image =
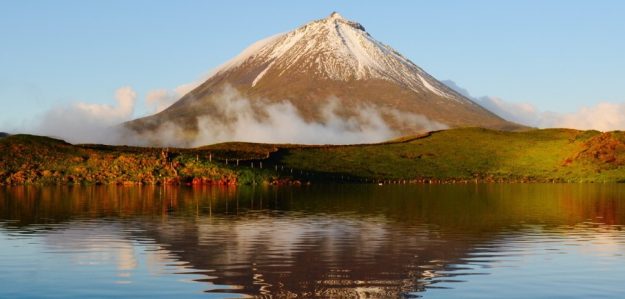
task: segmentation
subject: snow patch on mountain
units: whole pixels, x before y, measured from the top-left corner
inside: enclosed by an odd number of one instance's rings
[[[444,93],[430,84],[430,83],[421,76],[419,76],[420,81],[421,81],[425,88],[426,88],[436,94],[442,96],[446,96],[448,95]]]
[[[476,105],[472,101],[453,91],[439,82],[416,65],[389,46],[374,39],[361,24],[345,19],[338,13],[332,13],[329,17],[311,22],[292,31],[267,38],[255,43],[233,59],[217,69],[213,74],[226,73],[245,66],[259,70],[251,83],[252,87],[257,85],[269,73],[275,71],[279,77],[289,72],[307,72],[321,79],[344,81],[357,80],[378,79],[390,81],[399,84],[419,93],[434,93],[442,97],[468,105]]]
[[[254,87],[259,80],[262,79],[262,78],[266,73],[273,65],[275,62],[276,61],[272,61],[263,71],[261,71],[253,81],[252,83],[252,87]]]
[[[208,78],[215,75],[230,69],[235,68],[239,66],[243,63],[249,58],[256,55],[259,50],[270,44],[284,35],[284,33],[280,33],[260,40],[254,43],[239,54],[230,60],[224,63],[213,70],[211,74],[209,74]]]

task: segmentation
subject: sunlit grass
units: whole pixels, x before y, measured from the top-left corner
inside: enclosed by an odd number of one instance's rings
[[[94,145],[73,145],[51,138],[27,135],[16,135],[0,139],[0,150],[4,153],[0,159],[0,184],[58,183],[87,184],[93,183],[110,184],[140,183],[151,184],[173,182],[188,183],[198,178],[206,182],[236,183],[255,183],[273,181],[281,178],[314,180],[318,179],[333,180],[337,177],[366,180],[429,180],[449,182],[459,181],[552,182],[619,182],[625,180],[625,137],[623,132],[602,133],[595,131],[582,131],[567,129],[551,129],[508,132],[474,128],[462,128],[435,132],[420,136],[410,136],[379,144],[310,146],[286,144],[282,145],[235,142],[210,145],[193,149],[171,149]],[[276,165],[297,171],[273,171]],[[316,175],[303,178],[297,173],[312,173]],[[260,161],[265,163],[265,169],[259,169]]]

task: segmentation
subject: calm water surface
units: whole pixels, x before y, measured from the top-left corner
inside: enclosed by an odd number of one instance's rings
[[[479,298],[625,298],[625,185],[531,185],[408,185],[378,186],[362,185],[287,187],[191,188],[157,187],[25,187],[0,189],[0,298],[122,298],[126,297],[167,298],[227,298],[252,296],[283,297],[368,297]]]

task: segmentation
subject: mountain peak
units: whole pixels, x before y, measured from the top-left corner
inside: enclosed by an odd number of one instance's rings
[[[329,16],[328,19],[345,19],[337,12],[336,11],[332,12]]]
[[[232,86],[237,92],[260,101],[290,102],[307,122],[326,123],[322,102],[330,98],[339,98],[347,115],[359,115],[357,111],[362,105],[416,114],[428,119],[451,126],[471,126],[500,127],[508,125],[506,121],[489,112],[477,104],[446,86],[389,46],[375,40],[359,23],[346,19],[338,13],[334,12],[325,18],[309,22],[291,31],[266,38],[253,44],[233,59],[220,67],[202,84],[167,109],[152,117],[135,122],[131,126],[140,131],[168,121],[184,124],[192,131],[198,129],[197,117],[205,114],[227,122],[230,116],[217,113],[221,97],[217,95],[218,90],[224,90],[225,86]],[[387,119],[392,123],[392,127],[404,133],[414,133],[420,129],[407,127],[404,121],[388,114]]]
[[[250,79],[249,84],[253,89],[266,78],[287,78],[296,74],[305,73],[313,79],[327,80],[347,82],[353,80],[382,80],[392,82],[421,94],[433,93],[442,97],[469,105],[475,105],[471,101],[451,90],[425,72],[419,67],[390,47],[374,39],[361,24],[346,19],[337,12],[332,12],[328,17],[308,23],[292,31],[267,38],[254,44],[232,60],[221,66],[214,74],[224,75],[246,69]]]
[[[337,12],[332,12],[327,18],[323,19],[320,20],[316,22],[312,22],[313,24],[316,23],[330,24],[336,26],[340,24],[342,24],[350,26],[350,27],[364,31],[366,31],[364,27],[360,23],[349,20],[344,18],[342,15]]]

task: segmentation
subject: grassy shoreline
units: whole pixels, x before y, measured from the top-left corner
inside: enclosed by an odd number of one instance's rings
[[[236,142],[211,145],[192,149],[173,149],[96,145],[74,145],[52,138],[28,135],[14,135],[0,138],[0,185],[70,185],[109,184],[128,185],[139,184],[150,185],[165,184],[208,185],[273,184],[297,184],[311,182],[356,183],[472,183],[497,182],[625,182],[625,133],[617,131],[613,132],[583,131],[564,129],[549,129],[520,132],[506,132],[475,128],[464,128],[433,132],[418,136],[412,136],[377,144],[345,145],[322,145],[260,144]]]

